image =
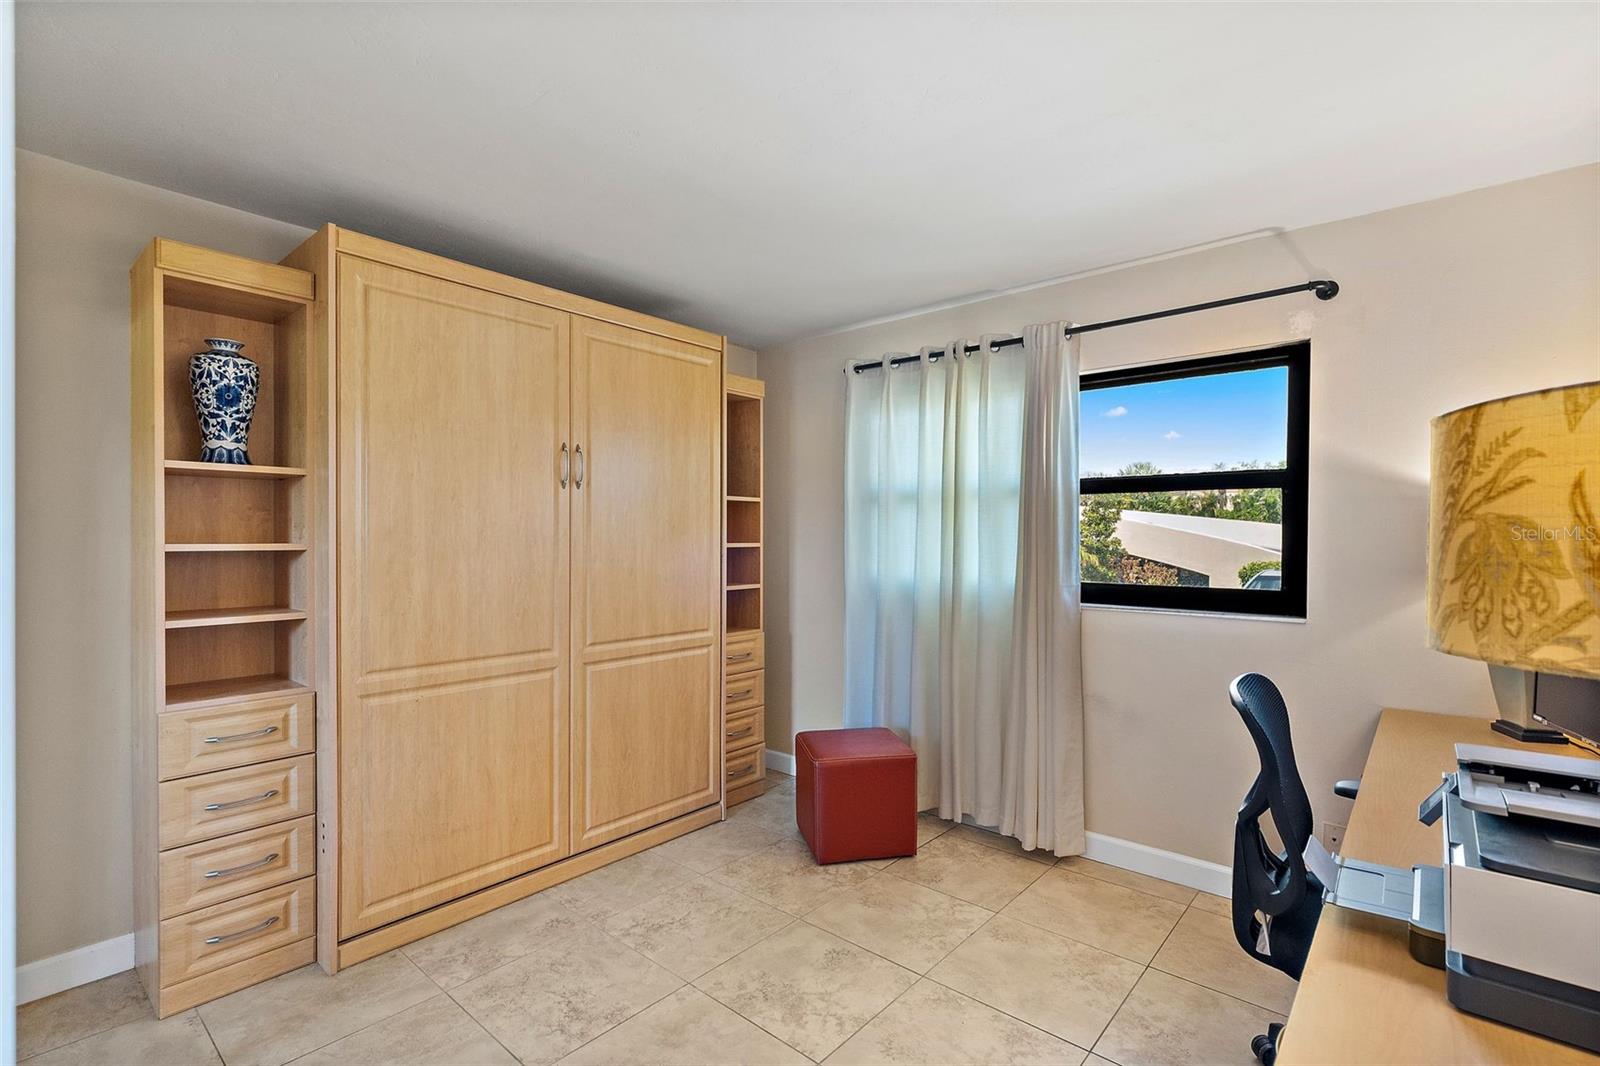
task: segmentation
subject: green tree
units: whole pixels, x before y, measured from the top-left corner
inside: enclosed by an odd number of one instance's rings
[[[1248,582],[1251,578],[1262,571],[1280,568],[1280,562],[1276,560],[1256,560],[1248,563],[1239,568],[1238,573],[1241,586]]]

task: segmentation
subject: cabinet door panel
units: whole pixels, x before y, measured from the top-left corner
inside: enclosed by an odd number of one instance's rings
[[[721,445],[721,354],[716,351],[578,317],[573,324],[573,442],[583,448],[582,486],[573,485],[573,849],[582,850],[716,802],[719,794],[717,744],[720,611]]]
[[[559,485],[560,451],[568,427],[569,315],[396,267],[345,256],[339,262],[340,748],[340,937],[347,937],[561,858],[568,853],[566,784],[569,668],[568,495]]]

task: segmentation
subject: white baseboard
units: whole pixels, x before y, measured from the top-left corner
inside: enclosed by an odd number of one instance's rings
[[[768,769],[779,771],[792,777],[795,773],[795,757],[791,754],[776,751],[768,748],[764,754],[765,765]]]
[[[20,1005],[130,969],[134,966],[135,950],[134,934],[130,933],[19,966],[16,972],[17,1001]]]
[[[1232,874],[1230,867],[1138,843],[1093,832],[1087,832],[1085,857],[1099,862],[1151,876],[1224,897],[1231,896]]]

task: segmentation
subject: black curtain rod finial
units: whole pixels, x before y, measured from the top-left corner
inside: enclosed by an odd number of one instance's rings
[[[1319,300],[1327,301],[1335,298],[1340,293],[1340,287],[1337,282],[1331,279],[1312,282],[1312,291]]]

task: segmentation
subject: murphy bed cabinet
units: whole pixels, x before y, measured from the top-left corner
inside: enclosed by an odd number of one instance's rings
[[[724,338],[329,226],[274,265],[157,239],[133,269],[136,634],[135,839],[138,966],[160,1015],[167,1015],[312,961],[333,972],[721,819],[730,747],[724,723],[726,546]],[[247,467],[201,463],[185,366],[205,337],[240,338],[263,372]]]

